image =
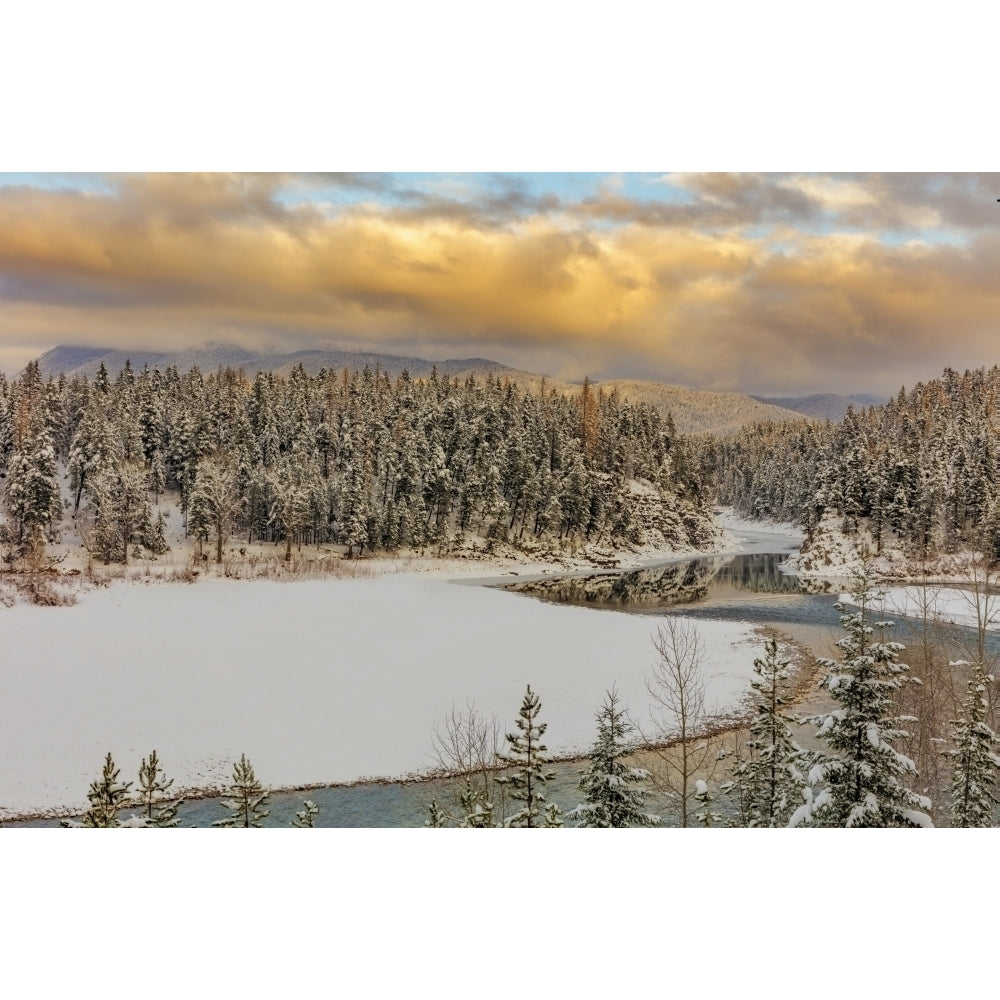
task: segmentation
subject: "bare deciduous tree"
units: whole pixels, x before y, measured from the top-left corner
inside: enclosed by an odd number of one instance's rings
[[[905,685],[896,691],[895,703],[898,714],[912,719],[907,728],[908,735],[901,738],[899,746],[915,763],[923,792],[934,802],[943,801],[944,775],[941,766],[941,750],[947,739],[949,722],[958,710],[960,699],[948,649],[941,600],[941,588],[930,584],[925,564],[919,582],[908,590],[913,604],[901,622],[902,633],[906,643],[911,674],[919,683]]]
[[[652,699],[651,714],[653,733],[644,736],[655,750],[660,765],[652,769],[653,781],[659,790],[677,803],[682,828],[689,825],[696,793],[695,775],[709,776],[714,770],[715,756],[708,742],[701,738],[710,720],[705,705],[705,688],[702,672],[705,654],[703,642],[695,625],[686,619],[667,617],[651,638],[657,656],[645,685]]]
[[[465,777],[478,802],[485,805],[489,803],[497,816],[503,816],[504,803],[496,800],[503,797],[503,786],[495,782],[498,766],[498,756],[504,744],[503,728],[496,715],[486,716],[477,710],[473,701],[467,701],[462,709],[453,704],[442,725],[435,724],[432,731],[431,754],[437,769],[447,774]]]

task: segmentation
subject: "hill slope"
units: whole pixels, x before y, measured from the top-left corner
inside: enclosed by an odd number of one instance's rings
[[[633,380],[614,380],[600,383],[598,387],[606,393],[615,388],[624,397],[635,403],[642,402],[658,407],[662,411],[671,413],[678,432],[685,433],[735,431],[746,424],[759,421],[801,420],[801,414],[760,401],[753,397],[739,393],[695,390],[656,382]]]

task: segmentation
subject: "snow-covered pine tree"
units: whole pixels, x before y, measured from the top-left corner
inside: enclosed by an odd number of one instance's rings
[[[560,828],[564,827],[564,815],[560,807],[554,801],[546,804],[543,811],[544,815],[542,826],[544,828]]]
[[[212,826],[249,828],[262,826],[262,820],[269,815],[269,809],[263,807],[269,795],[255,776],[253,768],[243,753],[240,761],[235,763],[230,790],[232,799],[222,801],[223,806],[230,811],[229,815],[220,820],[213,822]]]
[[[89,828],[106,828],[117,827],[121,825],[118,815],[119,811],[128,805],[128,794],[132,782],[121,783],[119,779],[120,771],[115,765],[111,753],[107,753],[100,779],[92,783],[87,795],[90,805],[82,820],[82,826]]]
[[[577,826],[602,828],[645,827],[659,825],[660,817],[643,811],[649,792],[640,785],[651,776],[646,769],[627,766],[623,759],[631,752],[627,737],[634,729],[621,706],[616,689],[612,687],[595,717],[597,722],[597,739],[590,753],[590,766],[579,782],[579,787],[585,794],[585,801],[565,815],[577,821]]]
[[[158,510],[156,519],[150,523],[148,529],[140,538],[140,543],[154,555],[161,555],[170,550],[166,537],[166,522],[162,510]]]
[[[719,825],[722,820],[722,816],[712,805],[716,798],[711,794],[708,783],[702,779],[695,780],[694,800],[697,804],[697,809],[695,813],[695,820],[698,825],[707,828]]]
[[[33,551],[38,552],[44,546],[46,530],[61,516],[61,507],[55,453],[49,431],[43,426],[26,444],[25,449],[16,453],[10,462],[6,492],[7,505],[18,526],[20,539],[26,539]]]
[[[831,753],[821,754],[810,770],[809,781],[821,789],[791,815],[789,826],[802,824],[838,827],[931,827],[930,801],[903,786],[901,777],[916,774],[915,764],[892,745],[906,733],[899,726],[907,720],[890,717],[893,694],[908,680],[908,667],[897,660],[903,644],[884,641],[884,631],[893,624],[884,620],[872,622],[870,606],[875,595],[875,576],[867,560],[854,575],[850,601],[859,610],[840,616],[847,635],[837,643],[843,651],[842,661],[820,660],[830,671],[820,683],[841,706],[835,711],[809,720],[819,725],[817,736],[829,746]],[[880,632],[880,640],[872,638],[875,628]],[[843,612],[844,604],[834,605]]]
[[[238,490],[236,472],[220,454],[203,459],[198,466],[189,500],[188,527],[193,535],[207,534],[210,529],[215,535],[216,562],[221,564],[224,544],[231,533],[234,519],[245,503]]]
[[[510,789],[509,794],[512,799],[523,803],[523,807],[511,817],[507,818],[504,825],[511,827],[538,827],[540,812],[545,803],[544,784],[554,776],[554,772],[546,771],[544,765],[549,762],[546,755],[547,747],[540,741],[547,728],[547,723],[538,722],[541,704],[537,694],[533,693],[529,683],[516,722],[518,732],[505,734],[510,747],[508,754],[497,755],[502,764],[511,769],[510,773],[496,780]]]
[[[142,758],[139,771],[139,804],[143,810],[147,826],[164,827],[173,827],[178,825],[180,821],[176,814],[184,799],[164,802],[163,797],[173,784],[173,779],[164,781],[165,776],[160,764],[156,750],[152,750],[148,758]]]
[[[464,815],[460,826],[466,828],[489,828],[494,826],[493,817],[494,806],[486,797],[482,788],[473,786],[471,777],[467,775],[465,779],[465,786],[460,796],[460,804]]]
[[[446,826],[445,817],[443,812],[437,804],[436,799],[432,799],[429,808],[429,815],[427,820],[424,825],[431,828],[442,828]]]
[[[297,812],[291,822],[291,825],[298,828],[311,828],[315,827],[315,820],[319,812],[319,807],[311,800],[306,799],[303,804],[303,809]]]
[[[992,676],[986,673],[981,663],[973,665],[973,674],[967,685],[967,694],[958,719],[952,722],[952,747],[943,753],[952,763],[952,789],[951,820],[954,827],[992,827],[993,806],[999,801],[994,793],[1000,760],[996,751],[1000,742],[996,734],[986,721],[988,709],[986,686],[992,682]],[[951,666],[968,665],[960,662]]]
[[[750,726],[749,757],[737,764],[732,785],[738,796],[742,821],[749,827],[785,827],[792,813],[803,801],[803,792],[807,783],[803,769],[807,757],[794,740],[786,718],[780,712],[785,703],[785,685],[788,680],[790,660],[779,660],[777,640],[770,638],[765,647],[765,657],[753,660],[756,679],[752,681],[754,716]]]

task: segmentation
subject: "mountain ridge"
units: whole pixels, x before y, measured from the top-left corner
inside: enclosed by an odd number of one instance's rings
[[[859,394],[843,395],[826,393],[795,397],[776,397],[752,396],[756,401],[790,410],[820,420],[828,419],[836,423],[842,420],[849,406],[860,408],[881,405],[887,399],[870,394]]]
[[[494,375],[510,381],[523,391],[540,392],[543,386],[565,395],[580,393],[582,385],[520,370],[486,358],[449,359],[437,362],[416,357],[360,351],[310,349],[281,353],[260,353],[225,344],[173,352],[129,351],[83,346],[58,345],[38,358],[40,373],[46,378],[64,374],[69,378],[83,376],[93,379],[102,362],[113,379],[128,361],[136,373],[146,365],[163,369],[172,364],[183,372],[196,365],[205,373],[224,367],[242,368],[252,375],[261,370],[286,375],[299,363],[312,376],[324,368],[331,370],[376,368],[393,378],[405,371],[415,378],[426,378],[435,367],[440,376],[449,378]],[[718,432],[729,433],[753,421],[801,420],[803,414],[767,403],[741,393],[699,390],[653,381],[630,379],[612,379],[592,383],[594,391],[606,394],[616,391],[632,404],[647,403],[672,416],[678,433]]]

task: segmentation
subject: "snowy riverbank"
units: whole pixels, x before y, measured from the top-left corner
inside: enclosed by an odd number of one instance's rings
[[[868,606],[872,613],[888,616],[906,616],[918,619],[927,618],[930,622],[976,628],[981,622],[986,631],[1000,631],[1000,599],[997,595],[981,593],[962,589],[930,586],[926,587],[911,586],[882,588],[873,597]],[[841,597],[841,602],[853,606],[852,596],[844,593]]]
[[[407,775],[428,769],[431,732],[453,705],[473,700],[478,710],[511,725],[527,683],[541,695],[549,749],[556,753],[585,752],[593,738],[593,714],[613,683],[641,722],[649,718],[644,681],[654,657],[650,637],[657,623],[647,617],[552,606],[493,589],[457,586],[438,578],[407,573],[362,579],[303,581],[295,584],[202,580],[193,585],[117,586],[89,592],[73,607],[48,608],[20,605],[3,610],[6,651],[0,674],[0,817],[79,809],[109,750],[127,779],[135,775],[140,759],[155,748],[176,787],[207,789],[226,784],[234,759],[246,752],[264,784],[274,787]],[[698,625],[706,645],[707,703],[712,710],[732,711],[745,696],[759,646],[749,626],[704,621]]]

